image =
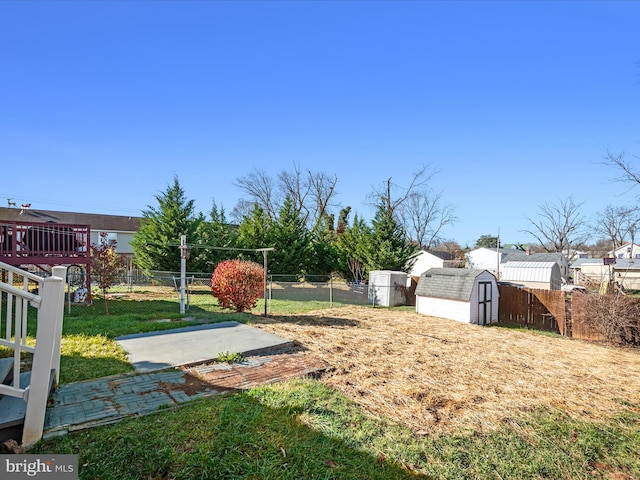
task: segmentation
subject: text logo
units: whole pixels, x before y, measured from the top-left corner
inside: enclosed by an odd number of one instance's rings
[[[78,455],[0,455],[0,478],[4,480],[31,479],[66,480],[78,480]]]

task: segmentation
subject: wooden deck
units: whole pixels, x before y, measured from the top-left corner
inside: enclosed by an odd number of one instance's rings
[[[0,260],[10,265],[16,266],[25,265],[68,265],[73,264],[88,265],[90,258],[89,252],[90,244],[90,226],[86,225],[28,222],[0,221]]]

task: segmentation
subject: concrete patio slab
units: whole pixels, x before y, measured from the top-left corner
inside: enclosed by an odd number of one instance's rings
[[[130,362],[138,372],[145,372],[179,366],[192,365],[209,361],[217,358],[220,353],[239,353],[246,356],[267,353],[292,347],[294,342],[258,329],[232,321],[194,326],[162,331],[116,337],[117,343],[126,351]]]

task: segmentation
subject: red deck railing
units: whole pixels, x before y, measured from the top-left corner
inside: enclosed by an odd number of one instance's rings
[[[0,221],[0,261],[16,266],[25,264],[48,265],[89,264],[90,233],[89,225],[25,222]]]

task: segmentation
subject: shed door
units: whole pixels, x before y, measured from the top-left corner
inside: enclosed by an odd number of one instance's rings
[[[478,325],[486,325],[491,323],[492,301],[492,282],[478,282]]]

